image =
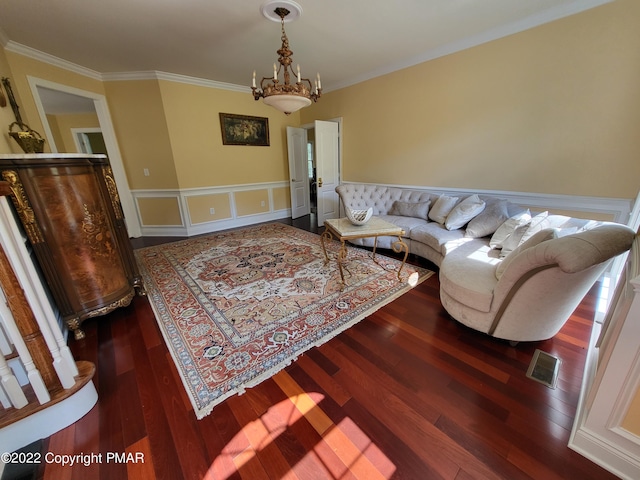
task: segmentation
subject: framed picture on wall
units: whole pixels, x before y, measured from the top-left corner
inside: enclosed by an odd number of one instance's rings
[[[223,145],[268,146],[269,146],[269,133],[268,118],[223,113],[219,113]]]

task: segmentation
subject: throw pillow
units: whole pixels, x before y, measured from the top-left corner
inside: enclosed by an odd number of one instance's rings
[[[510,218],[508,211],[508,202],[505,198],[500,200],[491,202],[487,200],[485,209],[477,216],[470,221],[466,228],[465,237],[474,238],[479,238],[494,234],[497,228]]]
[[[440,224],[444,224],[447,217],[457,202],[459,198],[455,197],[448,196],[443,194],[438,198],[429,212],[428,218]]]
[[[467,224],[472,219],[481,213],[485,209],[486,203],[482,200],[481,200],[477,194],[473,194],[465,199],[453,208],[445,220],[445,228],[448,230],[455,230],[460,228]]]
[[[533,217],[529,223],[521,226],[517,227],[515,231],[505,239],[500,256],[503,257],[507,255],[527,240],[534,234],[549,226],[547,221],[548,211],[545,211]]]
[[[496,278],[499,280],[510,264],[522,251],[535,246],[543,242],[557,237],[557,231],[552,228],[548,228],[539,231],[508,254],[496,268]]]
[[[530,211],[527,209],[526,211],[516,214],[505,221],[494,233],[490,241],[490,247],[493,249],[501,249],[506,238],[514,232],[517,227],[528,224],[531,220]]]
[[[389,214],[402,216],[419,218],[423,219],[428,220],[428,216],[430,204],[430,200],[425,202],[414,203],[397,201],[394,202],[390,211],[389,210]]]

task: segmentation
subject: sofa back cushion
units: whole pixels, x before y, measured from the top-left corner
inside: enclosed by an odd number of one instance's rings
[[[430,200],[423,202],[406,202],[395,200],[389,213],[388,214],[409,217],[420,218],[428,221],[429,208],[431,203]]]
[[[497,267],[495,274],[497,279],[500,279],[509,265],[522,251],[535,246],[543,242],[557,237],[557,231],[551,227],[546,229],[543,229],[537,232],[509,253],[501,262]]]
[[[463,200],[454,207],[445,220],[445,227],[449,230],[453,230],[461,228],[467,224],[471,220],[479,215],[486,207],[486,202],[480,199],[476,193]]]
[[[393,204],[397,201],[409,203],[419,203],[431,201],[431,206],[439,196],[437,195],[422,191],[411,190],[394,187],[360,184],[353,184],[345,183],[336,187],[336,191],[339,195],[345,207],[353,209],[362,209],[373,208],[373,215],[377,216],[390,214]]]
[[[449,214],[454,208],[459,201],[459,197],[454,197],[441,194],[435,202],[429,213],[429,219],[444,225],[446,219]]]

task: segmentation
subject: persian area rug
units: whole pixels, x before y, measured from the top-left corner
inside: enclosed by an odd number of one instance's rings
[[[199,419],[207,415],[223,400],[263,381],[288,365],[306,350],[322,344],[404,293],[434,272],[407,264],[402,271],[402,282],[396,277],[400,261],[377,254],[375,263],[369,251],[351,247],[345,264],[348,270],[345,274],[346,285],[343,290],[335,256],[340,245],[338,241],[328,242],[329,263],[325,263],[320,236],[284,224],[274,223],[204,236],[162,245],[137,249],[135,253],[156,318]]]

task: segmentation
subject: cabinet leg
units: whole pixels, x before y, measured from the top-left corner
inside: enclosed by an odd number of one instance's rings
[[[67,319],[66,322],[67,326],[74,335],[75,340],[80,340],[85,338],[85,333],[80,327],[80,322],[78,318]]]
[[[146,296],[147,294],[145,287],[141,278],[135,279],[135,280],[133,284],[135,290],[138,296]]]

